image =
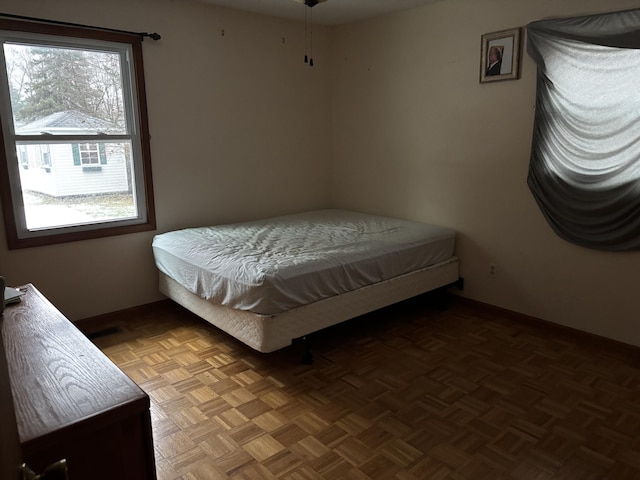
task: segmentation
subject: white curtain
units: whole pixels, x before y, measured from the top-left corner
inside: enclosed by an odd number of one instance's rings
[[[562,238],[584,247],[607,250],[624,250],[640,248],[640,9],[580,17],[536,21],[527,26],[528,52],[537,64],[537,91],[535,120],[528,180],[529,187],[551,227]]]

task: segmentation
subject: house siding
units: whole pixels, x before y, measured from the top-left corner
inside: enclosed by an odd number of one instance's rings
[[[74,164],[71,144],[49,144],[51,155],[51,168],[47,169],[42,166],[40,149],[39,145],[27,145],[27,152],[29,167],[28,169],[21,168],[21,179],[23,187],[27,190],[57,197],[80,195],[127,192],[129,188],[128,176],[125,157],[121,152],[117,152],[113,147],[107,146],[106,151],[106,163],[90,167]]]

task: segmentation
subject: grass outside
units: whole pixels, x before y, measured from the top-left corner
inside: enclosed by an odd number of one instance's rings
[[[39,206],[43,205],[54,206],[60,206],[88,216],[93,219],[99,220],[129,218],[137,215],[136,212],[133,195],[120,193],[88,195],[64,197],[55,197],[33,192],[25,192],[24,195],[25,206]]]

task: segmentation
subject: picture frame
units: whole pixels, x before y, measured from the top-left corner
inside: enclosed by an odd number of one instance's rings
[[[481,42],[480,83],[520,79],[520,73],[521,28],[509,29],[482,35]]]

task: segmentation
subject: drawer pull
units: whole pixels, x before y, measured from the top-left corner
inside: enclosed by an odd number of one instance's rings
[[[23,463],[20,468],[20,473],[21,475],[20,480],[68,480],[68,473],[66,460],[63,459],[48,466],[42,474],[37,474],[26,465]]]

